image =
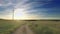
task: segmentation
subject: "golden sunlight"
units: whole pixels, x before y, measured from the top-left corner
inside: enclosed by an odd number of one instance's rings
[[[34,15],[34,14],[28,14],[28,11],[25,11],[26,9],[25,8],[19,8],[14,10],[14,13],[13,14],[11,13],[7,15],[5,17],[2,17],[3,19],[9,19],[10,20],[10,19],[14,19],[14,20],[30,20],[30,19],[38,19],[37,15]],[[14,14],[14,15],[13,15]]]
[[[25,11],[23,10],[25,9],[15,9],[14,14],[14,19],[16,20],[20,20],[27,19],[27,16]]]

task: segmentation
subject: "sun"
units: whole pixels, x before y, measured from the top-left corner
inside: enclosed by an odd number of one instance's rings
[[[23,10],[25,9],[21,9],[19,8],[20,9],[15,9],[14,14],[14,19],[17,20],[22,20],[27,19],[26,11]]]

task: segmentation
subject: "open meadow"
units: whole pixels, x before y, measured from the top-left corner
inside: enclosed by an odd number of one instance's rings
[[[35,21],[31,20],[32,21],[26,20],[24,21],[20,20],[22,21],[18,20],[13,20],[15,21],[11,20],[0,20],[0,34],[11,34],[17,29],[23,25],[24,25],[24,24],[29,26],[29,27],[34,33],[35,34],[60,34],[60,21],[56,21],[46,20],[39,20]]]
[[[19,21],[15,20],[17,21],[9,20],[0,20],[0,34],[12,34],[13,32],[14,31],[18,28],[23,24],[24,24],[24,21]]]
[[[57,20],[53,21],[55,20],[42,20],[40,21],[32,21],[28,22],[29,24],[29,28],[30,26],[31,30],[34,30],[32,31],[36,33],[34,34],[60,34],[60,21],[55,21]]]

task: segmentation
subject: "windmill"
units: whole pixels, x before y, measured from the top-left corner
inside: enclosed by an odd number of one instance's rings
[[[13,6],[12,16],[12,20],[14,20],[14,11],[15,11]]]

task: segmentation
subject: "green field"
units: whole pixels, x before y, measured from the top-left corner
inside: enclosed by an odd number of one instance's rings
[[[45,21],[41,20],[43,21],[30,21],[29,26],[31,29],[32,30],[34,30],[32,31],[36,33],[34,34],[60,34],[60,21],[51,21],[47,20]]]
[[[0,20],[0,34],[10,34],[18,28],[23,24],[24,24],[24,21],[19,21],[7,20]]]
[[[43,21],[45,20],[39,21],[41,20],[37,21],[30,21],[26,20],[28,21],[24,21],[14,20],[15,21],[11,20],[0,20],[0,34],[11,34],[17,29],[24,24],[28,24],[28,25],[32,31],[36,34],[60,34],[60,21],[51,21],[47,20]]]

